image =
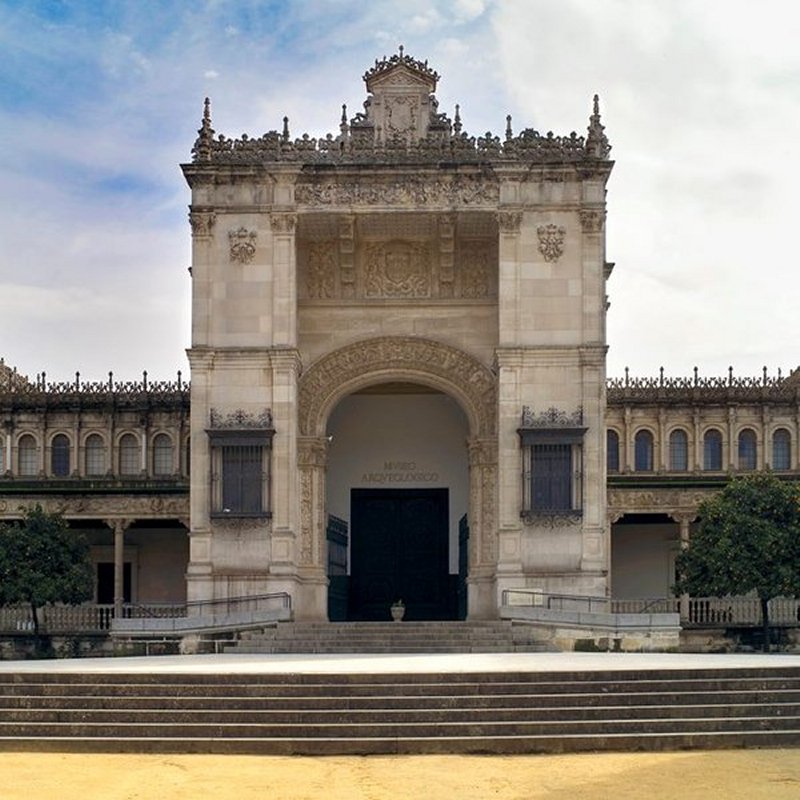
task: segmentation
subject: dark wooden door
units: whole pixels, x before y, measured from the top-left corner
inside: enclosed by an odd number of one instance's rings
[[[448,489],[373,490],[369,489],[353,489],[351,495],[351,574],[348,618],[356,620],[390,620],[389,606],[400,598],[406,604],[406,620],[429,620],[450,618],[454,604],[449,596],[451,585],[448,573]]]

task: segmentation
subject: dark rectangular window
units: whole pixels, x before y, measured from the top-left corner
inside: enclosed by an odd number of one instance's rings
[[[532,447],[531,492],[533,511],[570,511],[573,507],[572,454],[572,446],[568,444],[537,444]]]
[[[263,447],[254,445],[226,445],[221,448],[221,471],[222,513],[233,513],[258,514],[264,512],[263,501],[264,471],[263,462]]]

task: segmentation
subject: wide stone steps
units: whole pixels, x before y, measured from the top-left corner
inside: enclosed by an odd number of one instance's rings
[[[342,623],[280,623],[264,630],[243,632],[238,642],[225,648],[230,652],[276,654],[304,653],[317,654],[372,653],[376,654],[397,653],[535,652],[546,650],[544,645],[534,642],[529,628],[504,621],[480,622],[417,622],[387,623],[354,622]]]
[[[0,750],[39,750],[100,752],[195,752],[300,754],[441,753],[517,753],[800,745],[800,669],[741,670],[530,673],[337,674],[92,674],[0,674]]]

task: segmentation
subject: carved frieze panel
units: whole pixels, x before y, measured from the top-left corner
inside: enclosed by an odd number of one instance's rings
[[[431,296],[431,279],[428,249],[425,243],[396,240],[385,243],[367,245],[364,254],[364,293],[367,298],[423,298]]]
[[[333,240],[309,243],[306,253],[306,265],[305,286],[306,296],[311,299],[330,299],[336,296],[336,285],[339,268],[339,243]]]
[[[539,251],[547,262],[554,262],[558,260],[563,253],[565,236],[566,232],[565,228],[551,223],[537,228],[537,234],[539,243],[538,247]]]
[[[229,254],[231,262],[237,262],[243,264],[248,264],[252,262],[256,251],[256,241],[257,235],[255,231],[250,231],[243,226],[234,231],[229,231]]]
[[[420,178],[409,178],[388,182],[353,182],[339,183],[331,180],[297,185],[295,195],[297,203],[314,206],[337,205],[443,205],[447,207],[466,205],[495,204],[499,199],[499,182],[479,176],[463,175],[449,179],[427,180]]]
[[[468,299],[481,299],[495,295],[495,278],[497,270],[497,250],[495,241],[478,240],[462,241],[459,246],[458,263],[460,282],[460,292],[462,297]]]

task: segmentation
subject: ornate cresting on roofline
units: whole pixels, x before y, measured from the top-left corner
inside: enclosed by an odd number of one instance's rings
[[[596,164],[607,161],[611,148],[600,119],[599,98],[595,95],[586,137],[573,132],[567,135],[543,134],[529,127],[514,136],[510,116],[506,118],[505,134],[503,138],[490,132],[476,137],[463,132],[458,105],[453,119],[437,111],[438,105],[433,94],[439,75],[424,62],[406,55],[401,48],[399,54],[377,61],[363,76],[369,92],[394,71],[408,72],[429,90],[430,113],[424,137],[390,136],[370,119],[370,98],[365,104],[368,113],[360,112],[349,120],[344,105],[338,133],[316,138],[306,135],[291,139],[288,118],[284,117],[282,131],[273,130],[254,138],[244,134],[239,139],[216,135],[211,122],[210,101],[206,97],[201,125],[192,152],[194,165],[263,165],[269,163],[290,163],[303,166],[312,165],[455,163],[494,164]]]
[[[727,376],[701,376],[696,366],[691,377],[667,377],[662,366],[657,377],[631,377],[627,367],[623,377],[607,380],[607,404],[654,403],[677,403],[684,404],[721,402],[800,402],[800,367],[784,377],[779,369],[776,375],[770,375],[764,366],[761,376],[735,376],[730,366]]]
[[[0,370],[0,408],[11,408],[68,405],[79,405],[83,407],[94,405],[132,406],[165,404],[170,406],[181,405],[189,408],[190,383],[183,381],[180,370],[175,381],[150,381],[145,370],[141,381],[115,381],[111,371],[106,381],[89,381],[81,380],[80,372],[76,372],[74,381],[51,382],[47,380],[45,372],[38,374],[33,382],[24,378],[13,370]]]

